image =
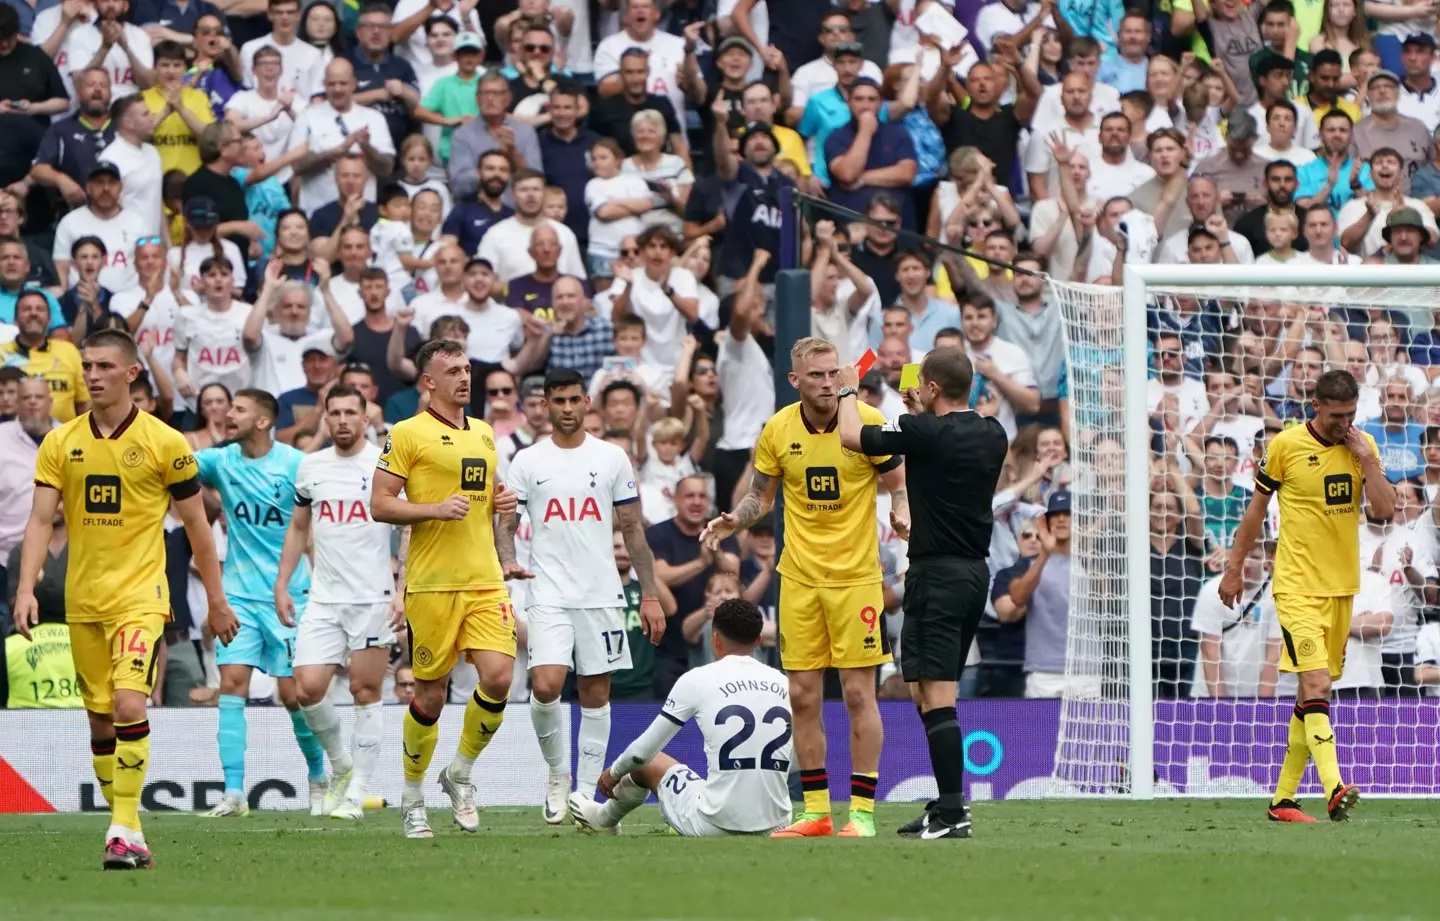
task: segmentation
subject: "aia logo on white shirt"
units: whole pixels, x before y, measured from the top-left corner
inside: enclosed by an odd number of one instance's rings
[[[315,515],[319,521],[340,524],[349,524],[353,523],[368,524],[371,520],[365,503],[358,499],[321,499],[315,506]]]
[[[587,496],[577,505],[576,497],[571,497],[563,502],[558,498],[552,498],[548,500],[542,522],[547,524],[553,519],[569,522],[577,522],[586,520],[603,521],[598,504],[593,497]]]
[[[240,348],[233,346],[201,346],[195,360],[201,365],[216,368],[225,368],[239,366],[244,360]]]

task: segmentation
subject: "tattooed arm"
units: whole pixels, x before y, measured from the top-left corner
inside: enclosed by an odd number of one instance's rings
[[[614,506],[615,517],[631,560],[631,564],[641,584],[642,596],[640,611],[643,631],[654,646],[660,643],[666,628],[666,617],[660,601],[660,588],[656,577],[655,560],[646,538],[639,502],[628,502]]]
[[[500,511],[494,518],[493,530],[496,555],[505,579],[529,579],[534,577],[532,573],[522,568],[516,560],[515,539],[519,521],[518,511]]]
[[[749,490],[731,512],[722,514],[707,525],[701,536],[702,544],[713,550],[719,550],[721,542],[738,531],[746,529],[760,520],[773,506],[775,495],[780,483],[779,478],[754,470]]]

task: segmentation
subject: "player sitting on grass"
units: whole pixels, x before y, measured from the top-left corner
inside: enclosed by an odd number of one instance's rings
[[[752,658],[764,623],[758,607],[741,599],[731,599],[718,606],[713,617],[711,643],[716,661],[686,673],[675,683],[663,708],[649,728],[600,776],[599,791],[609,799],[603,805],[576,792],[568,800],[577,827],[594,833],[615,835],[624,817],[644,803],[651,791],[656,792],[663,818],[679,835],[693,837],[766,834],[789,823],[790,803],[787,780],[792,757],[792,721],[787,680],[782,673]],[[691,717],[702,731],[707,757],[707,778],[703,778],[662,751]]]

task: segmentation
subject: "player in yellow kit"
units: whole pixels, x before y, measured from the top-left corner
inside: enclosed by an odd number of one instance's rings
[[[218,560],[199,492],[196,461],[182,434],[132,404],[129,390],[140,369],[135,341],[125,332],[109,330],[92,334],[83,342],[82,367],[94,408],[47,434],[37,456],[33,505],[23,541],[14,612],[15,628],[26,637],[39,616],[34,587],[46,557],[56,511],[62,504],[71,542],[65,596],[76,675],[90,723],[93,764],[99,785],[112,809],[102,865],[106,869],[147,868],[153,863],[137,814],[149,753],[149,728],[145,707],[155,679],[159,646],[171,610],[166,577],[163,518],[173,497],[209,599],[209,627],[225,644],[233,638],[239,626],[224,597]]]
[[[1359,392],[1358,382],[1345,370],[1331,370],[1318,379],[1312,401],[1314,416],[1306,425],[1288,428],[1271,439],[1261,470],[1256,473],[1256,493],[1238,529],[1220,585],[1221,602],[1233,607],[1241,598],[1244,563],[1263,528],[1271,495],[1279,495],[1281,523],[1273,575],[1273,593],[1283,641],[1279,670],[1298,673],[1297,702],[1290,721],[1287,750],[1268,815],[1272,821],[1315,822],[1297,804],[1297,790],[1308,761],[1313,757],[1332,821],[1344,821],[1360,798],[1357,786],[1343,782],[1337,760],[1335,736],[1329,717],[1330,684],[1342,674],[1354,597],[1360,586],[1359,534],[1362,491],[1370,517],[1389,520],[1395,509],[1395,490],[1387,480],[1374,439],[1353,426]]]
[[[462,343],[436,340],[423,345],[415,359],[420,389],[431,398],[428,409],[392,428],[377,465],[370,509],[375,520],[411,528],[408,555],[404,563],[405,609],[416,688],[402,731],[405,779],[400,809],[407,838],[433,838],[426,811],[422,784],[439,736],[437,721],[445,701],[449,673],[460,658],[468,659],[478,670],[479,684],[466,709],[456,757],[440,774],[439,783],[450,798],[454,820],[465,832],[479,830],[470,777],[473,765],[503,721],[516,651],[516,620],[504,581],[531,576],[515,562],[514,529],[505,529],[499,519],[514,514],[519,502],[497,480],[494,434],[488,423],[465,416],[471,388],[469,359]]]
[[[842,447],[838,432],[839,360],[835,347],[821,338],[804,338],[792,348],[790,380],[801,400],[777,412],[766,424],[757,443],[750,492],[729,512],[709,522],[701,538],[712,549],[736,531],[750,527],[768,512],[783,479],[786,546],[777,569],[781,577],[778,618],[781,661],[789,677],[796,749],[804,794],[804,812],[791,827],[774,833],[776,837],[830,836],[833,832],[828,786],[825,737],[821,717],[824,669],[838,668],[853,737],[850,813],[841,837],[874,837],[873,813],[883,732],[875,696],[875,667],[892,660],[883,620],[884,608],[876,515],[876,482],[883,478],[892,498],[892,518],[908,522],[908,504],[900,458],[867,456]],[[859,408],[865,424],[884,425],[881,412],[862,403]]]

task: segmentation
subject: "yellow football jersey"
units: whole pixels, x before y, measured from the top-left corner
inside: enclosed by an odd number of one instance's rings
[[[876,502],[876,476],[900,465],[900,458],[869,457],[842,447],[837,430],[838,415],[821,432],[809,425],[797,401],[769,418],[757,443],[754,464],[756,471],[771,477],[783,475],[785,546],[777,571],[783,575],[813,586],[866,584],[880,580]],[[858,405],[864,425],[885,425],[883,414],[863,402]]]
[[[497,462],[493,431],[486,422],[468,417],[462,430],[429,409],[397,424],[391,430],[377,468],[404,479],[407,501],[418,504],[438,503],[460,492],[471,501],[469,513],[460,521],[425,521],[412,526],[406,574],[406,593],[455,591],[503,587],[504,581],[494,546],[492,501]]]
[[[66,583],[67,620],[76,623],[101,622],[143,613],[170,613],[163,521],[172,496],[183,498],[199,491],[196,460],[182,434],[137,408],[108,438],[101,435],[89,412],[51,431],[42,442],[37,457],[35,483],[60,491],[69,535],[69,562]]]
[[[74,344],[62,340],[48,339],[44,345],[33,349],[27,348],[15,340],[0,347],[0,365],[9,364],[19,367],[27,377],[43,377],[50,387],[53,403],[52,416],[60,422],[68,422],[76,416],[76,402],[89,403],[89,392],[84,382],[80,353]]]
[[[1278,494],[1280,529],[1274,569],[1273,593],[1318,596],[1351,596],[1359,592],[1360,574],[1359,527],[1364,478],[1360,462],[1344,444],[1334,444],[1322,438],[1309,423],[1285,429],[1274,437],[1254,481],[1261,494]],[[1363,434],[1371,450],[1379,454],[1373,437]]]

